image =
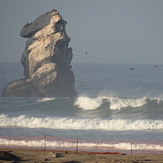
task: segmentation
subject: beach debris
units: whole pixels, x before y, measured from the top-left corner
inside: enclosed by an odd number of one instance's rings
[[[82,162],[74,161],[71,161],[67,162],[61,162],[64,163],[80,163]]]
[[[70,161],[68,162],[61,162],[64,163],[82,163],[78,161]]]
[[[21,161],[21,159],[15,155],[12,154],[6,151],[0,151],[0,160],[13,161]]]
[[[44,159],[44,161],[51,161],[51,159],[46,159],[48,158]]]
[[[61,153],[57,153],[53,152],[52,153],[51,152],[52,156],[57,158],[59,157],[63,157],[65,156]]]

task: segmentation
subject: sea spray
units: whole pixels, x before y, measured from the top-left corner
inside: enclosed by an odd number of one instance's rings
[[[92,97],[83,96],[79,96],[75,102],[74,106],[75,105],[78,106],[78,107],[83,109],[84,110],[92,110],[96,109],[102,105],[104,97],[90,98]]]
[[[79,96],[76,100],[74,105],[80,107],[78,108],[82,108],[84,110],[93,110],[98,108],[105,102],[111,103],[110,104],[110,108],[108,104],[108,107],[112,110],[121,110],[119,109],[130,107],[134,108],[143,106],[143,105],[147,104],[147,98],[145,97],[139,99],[129,98],[114,97],[108,96],[101,96],[94,98],[86,96]]]
[[[110,109],[113,110],[119,110],[123,108],[131,107],[133,108],[140,107],[146,104],[147,104],[146,98],[145,97],[140,99],[133,99],[125,98],[113,97],[109,97],[108,100],[110,103]]]

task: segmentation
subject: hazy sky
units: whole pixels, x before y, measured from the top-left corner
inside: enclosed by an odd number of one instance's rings
[[[5,61],[9,61],[20,62],[21,55],[25,47],[26,38],[21,38],[20,31],[24,25],[28,22],[30,23],[42,14],[53,9],[57,9],[63,17],[68,23],[66,26],[68,36],[71,38],[70,45],[73,49],[73,63],[136,63],[140,64],[144,63],[163,64],[163,0],[0,0],[0,62]],[[85,53],[87,51],[87,56]]]

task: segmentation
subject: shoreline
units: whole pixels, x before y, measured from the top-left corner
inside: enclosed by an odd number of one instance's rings
[[[163,163],[163,154],[159,154],[154,152],[153,150],[153,153],[146,153],[140,154],[142,153],[136,154],[137,153],[131,154],[126,154],[115,152],[101,152],[81,151],[76,151],[56,150],[50,150],[30,149],[15,149],[5,148],[1,148],[0,151],[0,163],[13,163],[13,161],[15,161],[18,163],[43,163],[50,162],[57,163],[72,162],[76,163],[85,162],[99,162],[103,163],[108,162],[119,162],[123,163],[123,162],[127,163],[142,162],[154,163],[156,162]],[[8,160],[2,161],[2,156],[3,154],[7,156],[7,155],[11,154],[18,157],[21,160]]]

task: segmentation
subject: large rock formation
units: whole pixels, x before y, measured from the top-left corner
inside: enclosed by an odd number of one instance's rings
[[[25,78],[15,81],[7,86],[6,87],[3,92],[3,96],[12,96],[35,97],[45,96],[62,97],[71,97],[77,95],[74,85],[75,80],[70,64],[73,56],[72,52],[72,48],[68,48],[70,39],[66,33],[65,26],[67,22],[63,19],[57,10],[53,9],[53,10],[44,14],[37,18],[34,22],[26,24],[21,31],[20,36],[27,38],[25,49],[23,53],[21,58],[21,62],[24,68],[24,72]]]

